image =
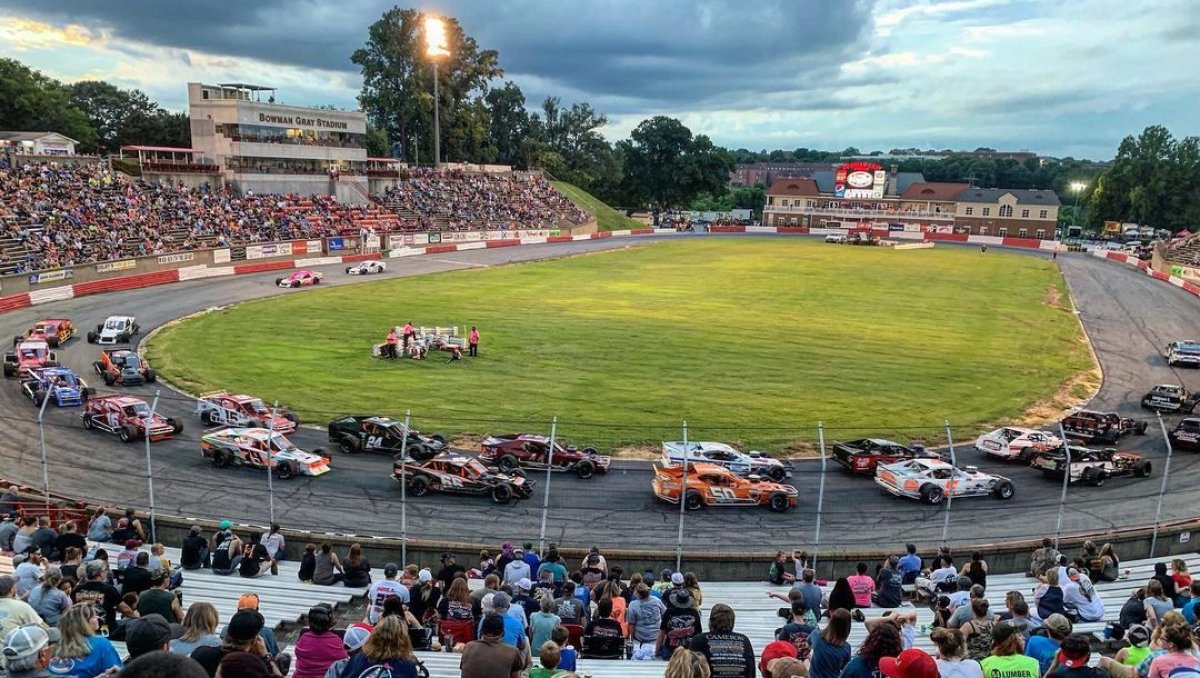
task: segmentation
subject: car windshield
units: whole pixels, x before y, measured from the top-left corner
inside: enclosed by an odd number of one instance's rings
[[[46,351],[42,349],[23,348],[21,351],[21,358],[31,359],[44,357]]]
[[[35,334],[50,334],[55,333],[56,329],[53,325],[45,324],[39,324],[34,326],[33,330]]]
[[[1200,355],[1200,343],[1184,342],[1176,345],[1176,350],[1181,353],[1192,355]]]
[[[278,452],[292,450],[296,449],[294,445],[284,436],[280,434],[275,434],[271,441],[272,450]]]
[[[139,368],[140,364],[139,358],[135,354],[127,354],[120,358],[120,362],[125,369],[135,370]]]
[[[247,410],[257,413],[267,413],[268,409],[260,399],[253,399],[245,402],[245,406]]]
[[[67,374],[57,374],[53,376],[53,382],[56,387],[74,387],[78,382],[74,374]]]
[[[487,470],[485,466],[481,462],[476,459],[470,459],[463,467],[468,473],[469,475],[478,476],[485,474]]]
[[[130,405],[123,408],[123,412],[128,416],[133,417],[146,417],[150,415],[150,408],[144,403],[137,403],[139,404]]]

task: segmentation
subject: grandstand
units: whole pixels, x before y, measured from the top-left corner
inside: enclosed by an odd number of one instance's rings
[[[1200,233],[1172,240],[1163,248],[1162,253],[1165,260],[1171,264],[1193,267],[1200,267]]]

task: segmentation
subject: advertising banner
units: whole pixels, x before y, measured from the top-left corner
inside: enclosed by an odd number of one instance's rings
[[[235,247],[229,249],[230,255],[230,261],[244,261],[246,258],[246,247]]]
[[[281,256],[288,256],[293,254],[292,243],[271,243],[273,244],[250,246],[246,246],[246,258],[251,260],[255,259],[266,258]]]
[[[292,248],[293,254],[298,255],[304,255],[309,253],[307,241],[299,241],[292,244]]]
[[[908,230],[904,223],[888,223],[888,231],[904,231]]]
[[[29,284],[39,284],[62,281],[74,278],[74,269],[62,269],[62,270],[34,273],[29,276]]]
[[[213,262],[218,264],[231,262],[230,249],[218,249],[213,251]]]
[[[879,164],[867,162],[849,162],[838,166],[835,171],[834,197],[848,199],[882,199],[886,182],[886,173]]]
[[[96,273],[106,273],[132,269],[136,267],[136,260],[123,260],[121,261],[108,262],[97,264],[95,268]]]
[[[327,247],[330,252],[341,251],[345,249],[345,242],[343,238],[338,237],[336,238],[327,238],[326,243]]]
[[[194,260],[195,256],[193,252],[181,252],[183,253],[178,253],[160,256],[157,259],[158,264],[163,265],[165,264],[189,262]]]
[[[1170,275],[1192,283],[1196,283],[1200,282],[1200,269],[1177,265],[1172,265],[1170,269]]]
[[[381,237],[375,234],[366,234],[363,240],[364,251],[378,251],[381,247]]]
[[[428,244],[440,244],[442,241],[442,233],[428,233]]]
[[[458,231],[454,232],[449,232],[442,234],[441,242],[473,242],[487,239],[488,233],[479,231]]]

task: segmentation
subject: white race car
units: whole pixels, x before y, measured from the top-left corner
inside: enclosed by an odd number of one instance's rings
[[[87,333],[87,339],[88,343],[109,345],[119,343],[128,343],[133,336],[138,334],[140,329],[134,317],[130,316],[109,316],[104,323],[97,325],[95,329]]]
[[[976,449],[988,455],[1007,460],[1028,461],[1036,451],[1061,446],[1061,439],[1051,434],[1033,429],[1017,427],[1001,427],[991,432],[980,435],[975,442]]]
[[[1015,492],[1013,482],[1006,477],[984,473],[972,466],[957,468],[944,460],[922,458],[877,466],[875,482],[885,490],[894,495],[918,500],[931,505],[940,504],[948,495],[956,498],[991,495],[1002,500],[1012,499]]]
[[[244,428],[230,427],[204,434],[200,438],[202,455],[219,467],[242,465],[254,468],[270,468],[281,480],[299,476],[317,476],[329,472],[330,459],[327,452],[320,447],[311,452],[300,450],[282,434],[261,428]]]
[[[385,262],[378,260],[370,260],[360,262],[345,269],[346,273],[350,275],[365,275],[382,273],[386,270],[386,266]]]
[[[1166,349],[1166,359],[1168,366],[1175,366],[1175,365],[1196,367],[1200,365],[1200,342],[1187,340],[1171,342]]]
[[[716,442],[687,442],[673,442],[663,442],[663,466],[678,466],[683,464],[686,450],[686,457],[689,464],[697,462],[710,463],[722,466],[740,476],[758,475],[779,482],[791,475],[791,466],[760,451],[742,452],[727,444]]]

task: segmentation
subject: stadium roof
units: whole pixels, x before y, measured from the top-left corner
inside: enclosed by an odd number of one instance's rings
[[[780,196],[811,196],[816,197],[820,196],[820,190],[817,184],[813,179],[805,178],[792,178],[784,177],[782,178],[776,178],[766,192],[767,195]]]
[[[952,201],[965,190],[970,188],[969,183],[933,182],[912,182],[900,195],[901,199],[912,200]]]
[[[970,188],[959,193],[956,198],[960,202],[996,203],[1003,195],[1010,194],[1015,198],[1018,204],[1028,204],[1056,206],[1061,204],[1057,194],[1050,190],[1030,189],[988,189]]]
[[[46,137],[55,136],[77,143],[79,142],[58,132],[44,131],[40,132],[36,131],[0,131],[0,141],[35,141]]]
[[[189,148],[181,148],[160,146],[136,145],[120,146],[121,151],[165,152],[178,153],[188,153],[195,154],[204,153],[201,150]]]
[[[275,91],[278,88],[244,83],[218,83],[217,87],[241,89],[252,91]]]

